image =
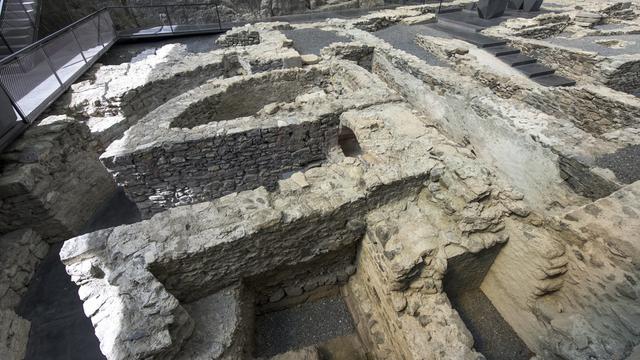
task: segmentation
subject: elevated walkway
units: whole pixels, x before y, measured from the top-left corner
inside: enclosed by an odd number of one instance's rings
[[[215,34],[227,31],[231,24],[226,27],[221,21],[216,4],[186,4],[184,5],[137,6],[131,7],[107,7],[89,15],[58,31],[5,57],[0,62],[0,105],[2,112],[0,119],[0,151],[13,141],[106,52],[119,40],[128,39],[143,39],[200,34]],[[198,12],[198,19],[192,23],[182,23],[187,21],[184,16],[172,16],[180,11]],[[132,16],[134,10],[142,9],[154,14],[152,21]],[[119,24],[114,24],[112,13],[116,14]]]

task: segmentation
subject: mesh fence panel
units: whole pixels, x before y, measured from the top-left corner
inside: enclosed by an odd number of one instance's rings
[[[95,17],[87,20],[72,30],[76,37],[87,61],[92,60],[104,47],[99,37],[98,28],[99,17]]]
[[[102,11],[99,15],[99,27],[100,39],[105,46],[114,41],[117,35],[113,21],[109,11]]]
[[[53,67],[61,81],[65,83],[83,67],[86,63],[82,57],[81,50],[71,30],[70,30],[47,42],[43,47],[50,60]]]
[[[37,47],[20,56],[20,57],[0,66],[0,81],[9,94],[14,100],[18,108],[32,121],[31,114],[35,112],[44,103],[59,90],[60,85],[48,63],[46,56],[42,48]]]

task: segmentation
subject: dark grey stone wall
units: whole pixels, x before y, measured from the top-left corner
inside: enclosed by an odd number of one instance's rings
[[[118,183],[124,184],[127,194],[138,206],[144,219],[172,207],[211,200],[235,192],[253,189],[263,186],[271,190],[275,188],[279,179],[285,174],[303,169],[305,165],[324,160],[330,146],[337,141],[338,117],[332,115],[316,121],[286,126],[251,130],[227,135],[206,137],[200,140],[154,147],[121,157],[103,159],[103,163],[114,175]]]

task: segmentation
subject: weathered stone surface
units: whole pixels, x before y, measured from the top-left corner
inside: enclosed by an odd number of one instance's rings
[[[3,163],[0,175],[0,235],[19,229],[31,228],[49,242],[61,241],[76,235],[102,203],[113,195],[115,188],[114,181],[98,160],[97,150],[86,125],[66,117],[51,117],[27,130],[23,136],[0,155],[0,159]]]
[[[0,236],[0,309],[15,309],[19,303],[22,296],[26,291],[29,283],[35,272],[37,266],[47,253],[49,246],[36,233],[31,230],[19,230]]]
[[[194,360],[199,359],[238,359],[250,356],[248,343],[253,335],[251,331],[252,325],[251,299],[248,299],[244,289],[239,284],[222,290],[214,294],[191,303],[184,306],[190,317],[194,319],[194,330],[192,335],[183,346],[183,350],[176,355],[176,359]]]
[[[26,353],[28,339],[30,327],[30,322],[21,318],[11,310],[0,309],[0,358],[4,360],[23,360]]]
[[[130,198],[137,203],[144,217],[171,207],[213,199],[233,192],[264,186],[272,190],[283,173],[302,169],[310,164],[324,160],[330,146],[337,142],[338,115],[348,109],[393,100],[394,95],[362,68],[346,63],[329,66],[284,70],[212,82],[167,102],[128,131],[123,139],[113,143],[101,157],[104,164],[115,176],[118,183],[122,185]],[[259,113],[263,107],[275,103],[279,104],[276,109]]]
[[[321,358],[317,348],[315,347],[308,347],[298,350],[294,350],[286,353],[277,355],[270,358],[270,360],[320,360]]]
[[[218,38],[215,43],[225,47],[238,46],[243,46],[256,45],[260,43],[260,33],[249,25],[244,27],[234,28]]]

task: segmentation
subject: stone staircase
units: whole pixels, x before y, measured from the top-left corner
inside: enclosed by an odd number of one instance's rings
[[[432,28],[453,37],[470,43],[491,53],[501,60],[519,71],[536,82],[544,86],[572,86],[576,84],[575,81],[556,74],[554,69],[538,63],[536,59],[521,53],[520,50],[507,46],[507,42],[499,39],[480,34],[479,32],[485,28],[479,21],[467,22],[463,20],[466,18],[473,18],[465,14],[464,17],[454,13],[448,14],[440,14],[437,23],[429,25]]]
[[[0,30],[5,41],[0,41],[0,59],[29,45],[34,42],[36,35],[36,23],[37,19],[36,15],[37,5],[36,0],[4,0],[2,12],[0,15]]]

